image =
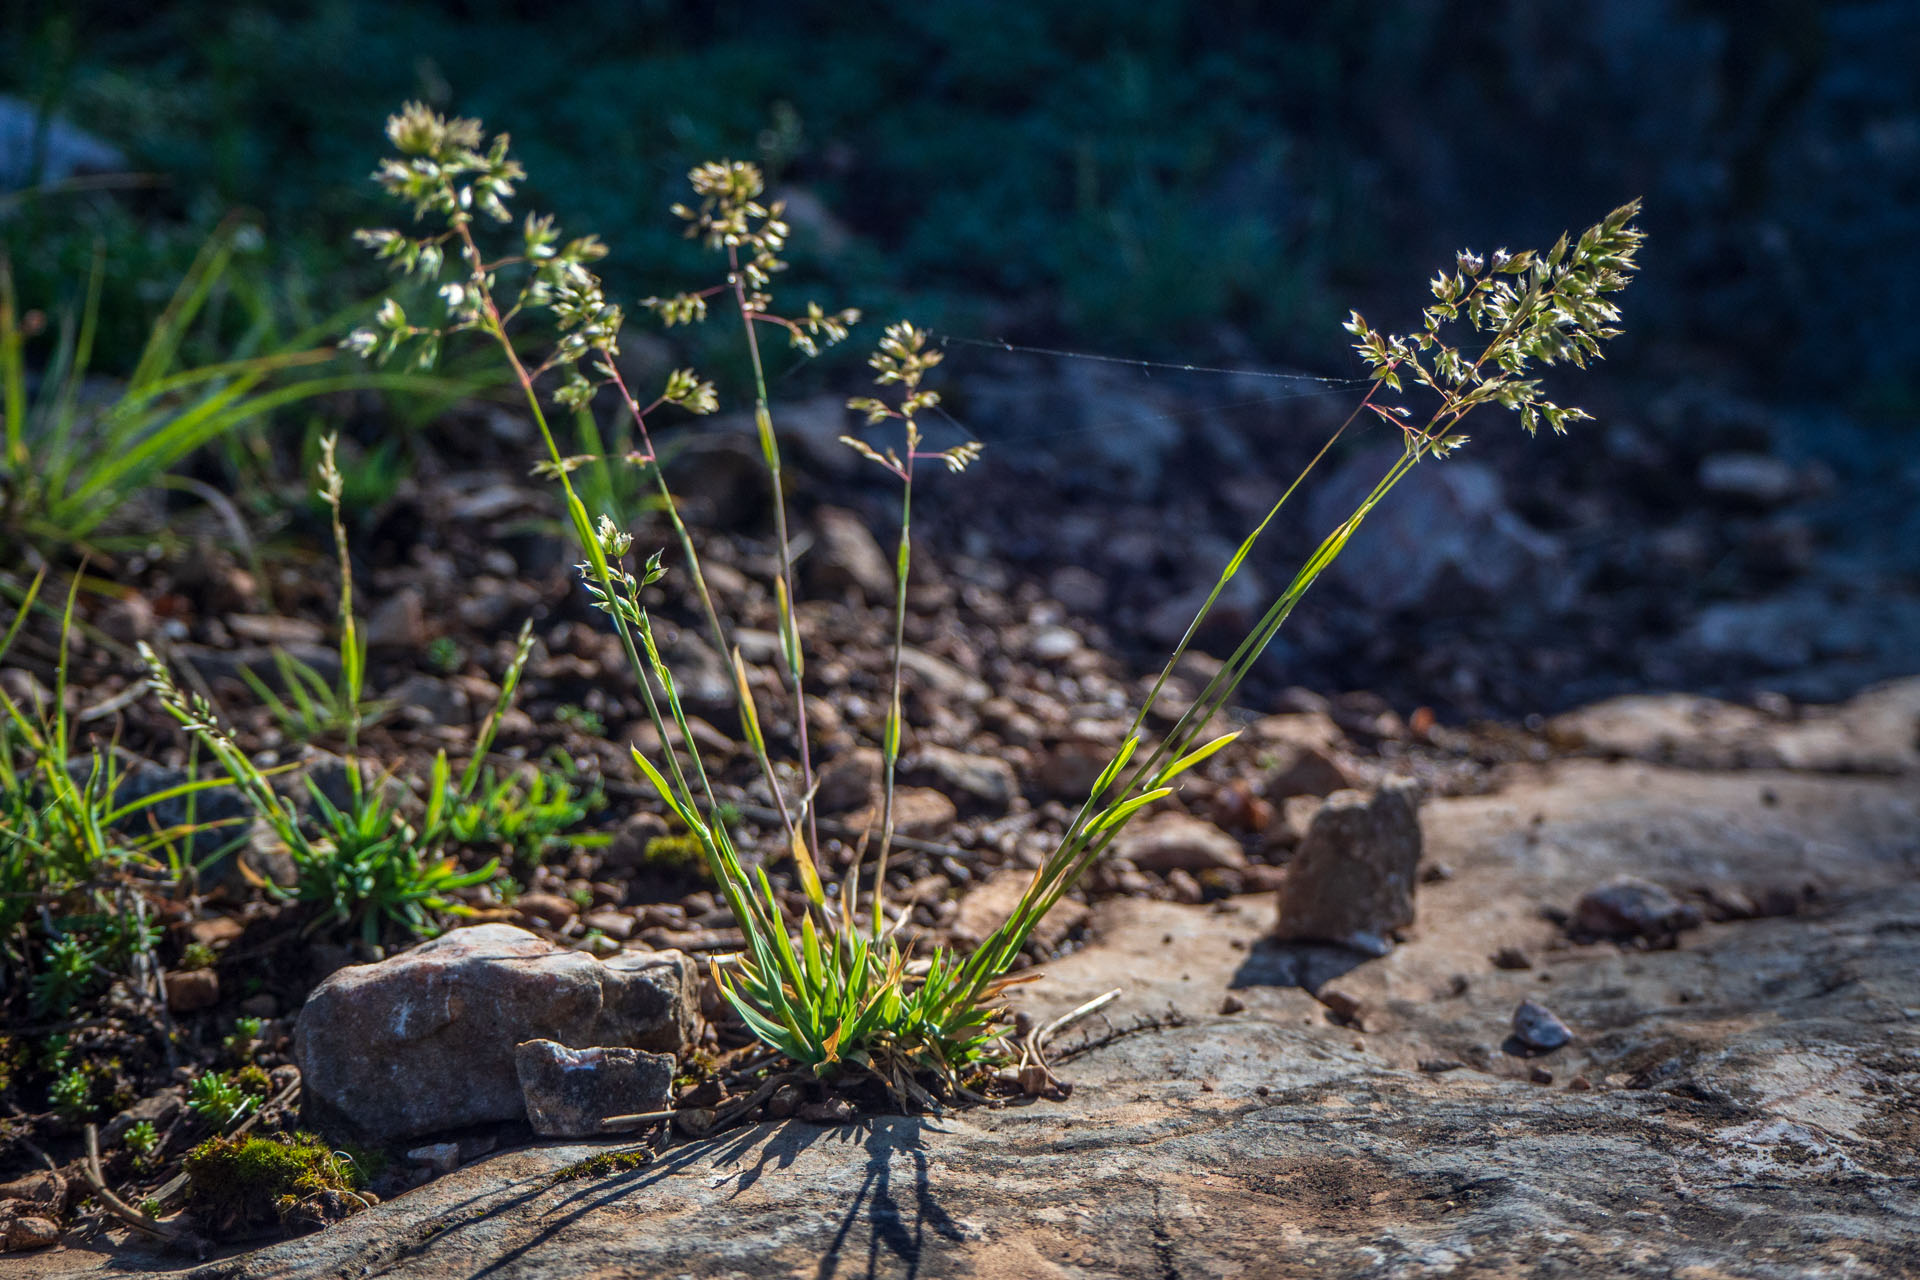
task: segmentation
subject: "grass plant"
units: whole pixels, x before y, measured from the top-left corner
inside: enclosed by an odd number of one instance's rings
[[[81,745],[81,720],[70,708],[69,662],[79,575],[74,576],[62,611],[53,687],[17,695],[0,688],[0,971],[6,988],[26,987],[33,1013],[61,1015],[140,961],[151,968],[159,930],[146,911],[145,885],[186,887],[200,866],[230,850],[243,836],[195,819],[195,797],[225,781],[219,776],[192,779],[132,798],[117,746],[112,740]],[[0,661],[10,652],[45,583],[45,570],[29,583],[20,609],[0,639]],[[163,825],[158,813],[173,801],[181,803],[183,820]]]
[[[0,543],[54,549],[103,545],[103,529],[141,490],[158,481],[191,454],[245,424],[324,393],[370,385],[364,371],[325,370],[332,357],[326,349],[275,342],[272,317],[260,313],[237,343],[238,358],[196,367],[181,367],[181,345],[219,291],[232,262],[255,231],[229,220],[208,240],[157,319],[128,379],[118,386],[92,378],[104,266],[97,257],[80,307],[62,317],[35,391],[30,385],[25,349],[48,326],[43,312],[21,309],[9,264],[0,260]],[[407,381],[388,377],[376,380],[400,389]]]
[[[375,946],[390,928],[408,936],[433,933],[441,917],[471,913],[457,894],[493,880],[501,873],[497,857],[476,868],[463,868],[457,856],[462,830],[477,826],[487,814],[488,793],[481,790],[484,768],[502,715],[511,705],[532,646],[531,626],[523,626],[494,706],[476,738],[469,763],[455,781],[445,749],[436,754],[429,777],[422,782],[423,813],[410,819],[383,780],[371,786],[362,775],[357,749],[364,708],[364,651],[353,609],[353,581],[332,438],[322,446],[319,493],[328,506],[341,578],[338,609],[342,674],[336,693],[346,745],[344,803],[336,802],[310,775],[305,781],[308,803],[304,815],[273,787],[270,777],[241,749],[204,697],[183,694],[166,664],[148,644],[140,646],[151,684],[164,707],[222,767],[292,861],[296,881],[290,889],[269,882],[268,893],[315,907],[315,924],[358,931],[364,943]],[[497,809],[491,814],[496,824],[507,821]]]
[[[534,767],[498,773],[490,767],[483,772],[476,790],[453,806],[448,817],[450,839],[468,847],[501,850],[521,872],[538,867],[551,852],[564,847],[595,848],[612,842],[608,833],[582,833],[574,830],[589,814],[605,806],[604,792],[596,785],[577,790],[572,771]]]
[[[523,175],[503,135],[489,141],[478,121],[444,118],[415,103],[388,121],[388,136],[400,152],[375,177],[428,225],[420,235],[385,229],[361,234],[379,255],[438,290],[432,323],[416,324],[390,299],[375,327],[354,332],[349,347],[386,358],[409,346],[429,364],[449,336],[471,330],[494,343],[520,383],[549,454],[538,469],[557,480],[585,560],[579,569],[596,606],[608,614],[663,746],[659,765],[635,749],[634,763],[700,846],[747,945],[713,969],[721,992],[757,1038],[818,1073],[872,1071],[903,1099],[932,1105],[928,1077],[956,1090],[970,1071],[1006,1052],[998,1000],[1032,931],[1143,808],[1169,795],[1176,779],[1234,741],[1206,731],[1302,597],[1385,495],[1423,459],[1444,457],[1465,442],[1460,423],[1482,404],[1514,409],[1530,431],[1542,420],[1558,432],[1585,415],[1546,400],[1530,366],[1596,358],[1618,315],[1608,298],[1630,280],[1640,239],[1630,206],[1543,254],[1462,255],[1432,282],[1435,301],[1409,336],[1376,333],[1356,314],[1347,323],[1376,384],[1333,439],[1366,412],[1402,431],[1404,451],[1358,508],[1320,543],[1184,715],[1155,743],[1145,736],[1145,715],[1212,608],[1306,473],[1288,487],[1222,570],[1113,759],[1005,922],[971,953],[910,962],[886,910],[885,859],[891,836],[892,778],[901,736],[898,659],[910,552],[914,460],[938,456],[957,471],[979,451],[976,445],[924,454],[915,415],[937,401],[921,380],[938,359],[911,324],[890,327],[873,362],[880,383],[902,388],[899,404],[863,396],[852,403],[872,424],[898,422],[903,448],[847,441],[902,482],[892,680],[883,747],[885,793],[880,854],[864,924],[860,923],[860,859],[830,895],[814,862],[809,793],[782,814],[804,908],[794,924],[763,865],[748,869],[719,808],[642,594],[665,573],[658,550],[634,571],[626,566],[633,538],[604,512],[596,523],[568,475],[590,460],[560,454],[536,383],[555,374],[554,401],[578,409],[603,385],[614,386],[641,431],[641,465],[656,463],[643,423],[663,402],[711,412],[716,393],[690,371],[676,371],[652,406],[641,407],[614,361],[624,316],[589,267],[607,251],[591,236],[562,244],[550,218],[527,217],[518,252],[489,257],[474,227],[512,222],[507,203]],[[693,170],[697,207],[675,207],[692,234],[727,257],[723,284],[644,303],[670,325],[704,319],[710,299],[725,295],[742,322],[754,375],[754,420],[775,493],[776,583],[784,674],[797,711],[798,770],[807,793],[812,786],[804,712],[802,640],[797,627],[783,485],[756,331],[782,327],[802,351],[843,336],[852,313],[830,316],[814,306],[799,320],[773,315],[767,290],[787,234],[779,203],[762,203],[762,180],[753,166],[719,161]],[[674,532],[717,643],[731,655],[744,738],[780,797],[746,669],[701,575],[693,541],[660,480]],[[545,310],[556,331],[550,356],[530,363],[510,330],[518,319]],[[1437,408],[1418,414],[1402,402],[1409,387],[1437,396]]]
[[[244,664],[238,669],[241,676],[286,734],[302,742],[333,733],[343,735],[349,752],[355,747],[361,729],[392,709],[389,703],[368,701],[363,697],[367,648],[354,613],[352,566],[343,514],[345,480],[337,459],[337,437],[328,434],[319,440],[319,497],[328,509],[340,584],[337,605],[339,677],[331,683],[314,666],[276,647],[272,652],[285,697]]]

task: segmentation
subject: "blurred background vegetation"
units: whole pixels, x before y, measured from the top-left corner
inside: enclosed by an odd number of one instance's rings
[[[705,279],[666,211],[691,164],[720,155],[761,160],[795,203],[798,276],[828,299],[970,335],[1068,343],[1143,356],[1282,362],[1345,373],[1334,321],[1349,303],[1403,309],[1406,263],[1443,260],[1458,242],[1534,244],[1633,195],[1645,195],[1653,246],[1622,356],[1666,376],[1702,369],[1777,395],[1834,397],[1881,420],[1912,421],[1920,400],[1920,332],[1897,312],[1920,288],[1920,15],[1910,3],[1791,0],[1626,0],[1569,11],[1519,0],[1327,0],[1311,4],[1010,0],[868,7],[796,0],[677,5],[661,0],[306,0],[298,2],[15,0],[0,26],[0,234],[27,306],[71,298],[100,245],[108,258],[100,367],[131,363],[165,296],[221,217],[246,209],[263,234],[240,282],[293,333],[372,293],[379,277],[346,233],[380,219],[366,175],[385,113],[410,96],[510,131],[536,180],[527,202],[615,245],[609,284],[640,295]]]

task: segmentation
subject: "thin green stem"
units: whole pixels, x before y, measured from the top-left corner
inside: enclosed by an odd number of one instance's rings
[[[884,930],[886,877],[895,824],[896,775],[903,721],[901,693],[907,587],[911,560],[912,452],[910,447],[901,472],[902,492],[900,535],[896,558],[896,583],[892,664],[890,682],[888,717],[884,736],[883,753],[882,832],[875,874],[871,927],[876,941]]]
[[[799,629],[793,613],[797,602],[779,449],[772,425],[764,366],[753,321],[755,313],[749,303],[736,247],[728,246],[729,281],[743,326],[755,384],[755,424],[773,490],[780,581],[783,593],[779,602],[783,615],[781,620],[794,702],[797,743],[809,850],[817,850],[819,846],[813,800],[814,784],[803,676],[804,666]]]
[[[645,414],[614,362],[607,361],[614,385],[625,401],[640,434],[654,482],[662,501],[700,603],[720,660],[725,663],[732,649],[702,570],[701,562],[689,530],[680,514],[677,501],[669,486],[645,421]],[[759,751],[758,761],[781,820],[789,848],[793,845],[795,827],[776,774],[767,755]],[[736,701],[743,723],[752,712],[744,701],[744,693],[736,688]]]
[[[691,794],[652,690],[650,665],[641,658],[630,629],[617,606],[620,596],[604,551],[595,537],[587,513],[567,475],[562,454],[542,408],[531,375],[514,348],[481,268],[482,259],[467,222],[458,222],[457,229],[487,321],[487,333],[501,349],[523,393],[537,427],[558,472],[570,518],[595,577],[606,594],[609,616],[630,666],[641,689],[652,722],[661,738],[662,752],[682,792]],[[697,748],[681,723],[681,729],[703,791],[711,807],[715,800]]]

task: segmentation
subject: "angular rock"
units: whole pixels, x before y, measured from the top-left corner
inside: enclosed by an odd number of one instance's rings
[[[438,1174],[444,1175],[459,1167],[461,1160],[461,1150],[459,1142],[443,1142],[414,1148],[406,1152],[406,1158],[411,1163],[428,1167]]]
[[[0,192],[10,192],[32,184],[57,184],[84,174],[124,173],[130,161],[120,149],[63,118],[45,114],[46,101],[0,93]]]
[[[903,775],[915,783],[935,787],[960,805],[995,815],[1005,814],[1020,792],[1013,768],[1004,760],[938,746],[927,746],[917,750],[901,762]]]
[[[1445,467],[1419,468],[1395,490],[1394,501],[1376,508],[1348,544],[1329,575],[1354,586],[1381,612],[1457,601],[1461,592],[1487,601],[1522,595],[1554,609],[1570,603],[1575,586],[1565,546],[1556,538],[1532,528],[1508,507],[1499,475],[1484,463],[1454,458]],[[1398,446],[1390,452],[1375,448],[1357,454],[1314,492],[1309,507],[1309,520],[1316,528],[1332,528],[1344,521],[1390,466]]]
[[[1080,652],[1084,648],[1079,634],[1070,628],[1055,625],[1038,628],[1028,639],[1026,646],[1027,655],[1034,660],[1049,664],[1060,663]]]
[[[1142,871],[1166,872],[1181,870],[1192,872],[1219,868],[1244,869],[1249,862],[1238,840],[1207,821],[1176,812],[1166,812],[1132,823],[1114,843],[1113,852]]]
[[[944,793],[928,788],[898,785],[895,790],[893,816],[896,833],[914,838],[936,840],[946,839],[958,818],[958,812],[953,802]],[[882,820],[881,803],[877,800],[852,820],[854,826],[872,829],[877,835]]]
[[[1288,743],[1273,747],[1274,765],[1264,784],[1264,795],[1272,801],[1302,795],[1324,797],[1336,791],[1353,789],[1360,780],[1328,750],[1303,743]]]
[[[1070,804],[1086,801],[1093,784],[1115,755],[1119,742],[1118,736],[1112,739],[1074,731],[1049,745],[1041,754],[1036,773],[1038,782],[1047,793]]]
[[[543,1038],[520,1043],[515,1052],[515,1065],[529,1120],[536,1134],[548,1137],[582,1137],[603,1135],[602,1121],[610,1117],[659,1111],[668,1107],[675,1066],[674,1056],[624,1048],[593,1047],[574,1049]]]
[[[950,662],[910,646],[902,649],[900,658],[903,669],[913,678],[910,682],[941,698],[970,703],[985,702],[992,694],[985,683]]]
[[[401,590],[378,605],[368,618],[364,633],[365,642],[370,649],[377,651],[417,653],[424,649],[428,641],[423,593],[416,588],[409,587]]]
[[[647,811],[637,811],[629,816],[617,830],[602,859],[603,868],[609,870],[631,870],[644,864],[646,849],[652,840],[669,834],[670,828],[664,817]]]
[[[874,796],[881,774],[883,762],[880,751],[870,748],[859,748],[837,757],[823,767],[818,774],[815,802],[821,813],[840,813],[859,808],[869,803]]]
[[[1709,455],[1701,461],[1698,472],[1698,484],[1708,493],[1739,505],[1762,508],[1774,507],[1793,498],[1800,487],[1800,479],[1791,465],[1771,455],[1750,452],[1728,452]]]
[[[580,1046],[619,1045],[677,1054],[690,1042],[698,1011],[697,970],[691,958],[679,952],[625,952],[605,962],[560,948],[512,925],[490,924],[458,929],[381,962],[337,970],[313,992],[296,1023],[295,1048],[310,1123],[385,1142],[467,1125],[520,1118],[524,1108],[514,1062],[515,1045],[536,1038]]]
[[[809,585],[820,595],[838,596],[852,590],[870,604],[881,604],[893,598],[896,586],[893,564],[859,515],[838,508],[824,507],[815,510],[812,521],[818,540],[804,563]]]
[[[415,725],[450,726],[467,724],[472,718],[471,704],[466,692],[454,683],[424,674],[414,674],[385,694],[385,700],[393,703],[399,715]]]
[[[1422,848],[1416,783],[1400,781],[1387,784],[1371,796],[1355,791],[1335,792],[1316,812],[1280,892],[1278,937],[1288,940],[1333,942],[1374,954],[1384,954],[1392,934],[1414,922],[1413,896]]]
[[[58,1224],[50,1218],[32,1214],[22,1215],[0,1212],[0,1252],[22,1252],[45,1248],[59,1243],[61,1234]]]
[[[1658,942],[1671,941],[1680,931],[1698,926],[1703,920],[1699,909],[1681,902],[1662,886],[1636,877],[1620,877],[1583,894],[1569,923],[1569,932],[1591,938],[1645,938]]]
[[[1032,878],[1031,873],[1022,869],[1007,868],[998,871],[963,895],[948,930],[953,943],[960,948],[974,948],[1011,915]],[[1045,951],[1054,952],[1071,932],[1085,922],[1091,912],[1086,903],[1064,896],[1035,928],[1031,938]]]
[[[1560,1018],[1543,1005],[1529,999],[1519,1003],[1512,1017],[1513,1035],[1526,1047],[1542,1051],[1551,1051],[1567,1045],[1573,1038],[1571,1032]]]
[[[220,1002],[220,986],[217,973],[212,968],[169,972],[163,976],[169,1010],[176,1013],[193,1012],[212,1007]]]
[[[67,1202],[68,1186],[60,1174],[51,1170],[42,1170],[0,1185],[0,1202],[6,1202],[13,1211],[25,1213],[42,1213],[49,1217],[59,1217]]]

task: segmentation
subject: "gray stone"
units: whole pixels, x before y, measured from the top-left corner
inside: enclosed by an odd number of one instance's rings
[[[655,839],[669,834],[671,829],[665,818],[647,811],[636,811],[628,816],[616,831],[601,860],[605,870],[631,871],[645,864],[647,847]]]
[[[812,521],[817,541],[803,563],[808,582],[815,592],[836,597],[851,591],[873,605],[893,600],[896,584],[893,564],[860,516],[839,508],[821,507],[814,512]]]
[[[1418,466],[1364,521],[1329,572],[1329,578],[1349,585],[1381,612],[1415,607],[1461,590],[1486,601],[1522,595],[1552,609],[1570,604],[1575,586],[1565,548],[1558,539],[1530,527],[1507,507],[1499,475],[1483,463],[1453,458],[1442,464]],[[1356,455],[1312,494],[1308,514],[1317,534],[1332,530],[1348,518],[1390,467],[1399,450],[1372,449]]]
[[[593,1047],[574,1049],[543,1038],[524,1042],[515,1050],[515,1063],[528,1117],[536,1135],[555,1137],[584,1137],[604,1134],[603,1121],[614,1116],[640,1114],[665,1109],[669,1103],[675,1066],[674,1056],[624,1048]]]
[[[1210,823],[1179,812],[1165,812],[1133,822],[1114,843],[1114,853],[1144,871],[1166,872],[1177,870],[1192,872],[1213,869],[1244,869],[1249,862],[1238,840]]]
[[[1656,941],[1669,941],[1683,930],[1700,925],[1702,918],[1698,910],[1681,902],[1664,887],[1636,877],[1619,877],[1584,894],[1577,904],[1568,928],[1577,935],[1605,938],[1645,938]]]
[[[903,669],[910,675],[909,687],[917,686],[940,698],[971,703],[985,702],[992,694],[985,683],[949,662],[908,645],[901,650],[900,658]]]
[[[1422,851],[1418,785],[1396,780],[1370,796],[1356,791],[1335,792],[1315,813],[1280,891],[1278,937],[1290,940],[1332,942],[1372,953],[1383,952],[1393,934],[1414,921],[1414,890]]]
[[[1800,487],[1799,479],[1791,465],[1771,455],[1748,452],[1728,452],[1709,455],[1701,461],[1698,474],[1699,486],[1709,494],[1750,506],[1773,507],[1791,499]]]
[[[524,1110],[513,1058],[516,1044],[545,1038],[577,1046],[619,1045],[677,1054],[689,1044],[699,1008],[696,965],[680,952],[625,952],[605,962],[563,949],[512,925],[490,924],[458,929],[381,962],[337,970],[312,993],[296,1024],[295,1049],[309,1121],[371,1140],[389,1141],[472,1124],[520,1118]]]
[[[1323,797],[1341,790],[1354,789],[1361,779],[1332,752],[1324,748],[1303,743],[1284,743],[1271,748],[1273,766],[1262,787],[1265,797],[1277,801],[1301,795]]]
[[[1031,882],[1032,873],[1023,869],[1003,868],[969,890],[960,898],[958,909],[949,927],[951,941],[960,948],[974,948],[1010,916]],[[1044,951],[1056,950],[1069,934],[1087,920],[1091,909],[1082,901],[1069,897],[1063,899],[1035,928],[1031,939]]]
[[[443,1142],[410,1149],[406,1153],[407,1160],[411,1163],[425,1166],[442,1175],[452,1172],[461,1164],[461,1150],[459,1142]]]
[[[964,807],[997,815],[1006,813],[1020,793],[1018,783],[1011,766],[1003,760],[930,744],[913,752],[901,762],[903,774],[908,780],[936,788]]]
[[[32,183],[54,184],[82,175],[124,172],[130,167],[121,150],[60,118],[43,120],[41,111],[33,104],[10,94],[0,94],[0,191],[16,191]]]
[[[1109,588],[1104,577],[1079,565],[1069,564],[1055,569],[1048,577],[1047,589],[1050,596],[1070,612],[1085,616],[1097,616],[1106,609]]]
[[[815,802],[820,812],[839,813],[859,808],[869,803],[876,792],[883,764],[881,753],[873,748],[857,748],[830,761],[818,772]]]
[[[1551,1051],[1566,1046],[1573,1038],[1570,1030],[1551,1010],[1531,999],[1520,1001],[1510,1020],[1514,1036],[1527,1048],[1543,1051]]]
[[[1054,625],[1039,627],[1028,639],[1026,647],[1028,656],[1034,660],[1050,664],[1062,662],[1080,652],[1083,646],[1079,634],[1068,627]]]
[[[423,594],[416,588],[409,587],[401,590],[379,604],[368,617],[364,634],[365,641],[369,648],[376,651],[418,653],[424,649],[428,641]]]
[[[458,685],[429,675],[416,673],[385,694],[385,700],[391,702],[401,717],[417,724],[440,726],[466,725],[472,718],[469,696]]]

